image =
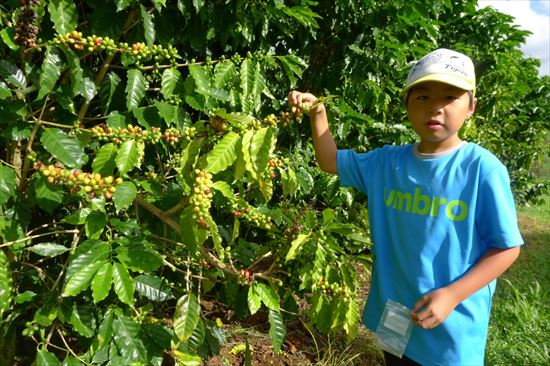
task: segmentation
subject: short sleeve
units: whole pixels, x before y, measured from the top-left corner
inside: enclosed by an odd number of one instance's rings
[[[367,186],[368,182],[367,175],[371,173],[371,169],[372,163],[378,154],[378,149],[376,149],[366,153],[358,153],[352,150],[337,150],[337,161],[338,175],[340,179],[340,185],[343,187],[352,187],[367,193]]]
[[[500,164],[483,178],[480,183],[476,216],[476,224],[482,241],[487,247],[508,248],[524,244],[518,227],[517,214],[513,197],[511,190],[509,177],[506,168]]]

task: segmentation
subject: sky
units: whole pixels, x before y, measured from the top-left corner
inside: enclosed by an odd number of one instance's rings
[[[521,48],[526,56],[537,58],[541,60],[541,65],[539,69],[539,75],[550,75],[550,0],[478,0],[478,6],[481,7],[491,6],[500,12],[515,16],[515,22],[520,29],[529,31],[533,33],[526,39],[526,43]]]

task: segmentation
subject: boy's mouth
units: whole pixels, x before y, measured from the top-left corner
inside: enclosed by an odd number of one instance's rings
[[[425,124],[429,127],[438,127],[443,125],[443,123],[437,120],[430,120]]]

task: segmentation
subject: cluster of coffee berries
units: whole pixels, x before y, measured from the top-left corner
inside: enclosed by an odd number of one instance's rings
[[[232,202],[232,213],[235,218],[241,218],[254,225],[263,229],[270,230],[273,226],[272,220],[270,216],[262,213],[256,208],[250,205],[244,201]]]
[[[212,183],[212,175],[202,170],[197,169],[195,172],[195,179],[193,187],[193,192],[190,197],[189,201],[192,206],[193,212],[193,217],[196,221],[197,225],[202,229],[208,229],[208,223],[206,218],[210,216],[210,212],[211,202],[213,195],[211,191]]]
[[[244,269],[240,269],[239,272],[240,276],[240,280],[239,282],[244,285],[252,283],[254,279],[254,274],[248,270]]]
[[[263,124],[270,126],[277,126],[278,122],[278,118],[274,115],[276,114],[270,114],[263,119]]]
[[[37,13],[33,7],[40,4],[40,0],[20,0],[21,8],[16,20],[16,33],[14,39],[15,42],[27,48],[32,48],[36,47],[36,40],[39,29],[35,23],[38,17]]]
[[[269,160],[267,165],[267,169],[263,172],[264,178],[275,179],[277,175],[276,170],[283,166],[284,165],[284,161],[282,159],[278,158],[273,158]]]
[[[98,173],[83,172],[79,169],[69,170],[59,166],[50,165],[46,165],[38,160],[33,167],[40,172],[47,179],[48,183],[53,184],[62,185],[68,188],[73,195],[84,194],[91,198],[103,195],[107,200],[111,199],[113,194],[116,190],[116,186],[123,182],[122,178],[115,178],[112,176],[102,176]]]
[[[284,236],[287,240],[291,241],[297,238],[298,235],[304,228],[303,224],[295,223],[291,225],[286,227],[283,233]]]
[[[322,293],[331,296],[336,296],[340,295],[344,300],[348,300],[351,296],[351,290],[346,286],[341,286],[336,283],[327,283],[329,282],[322,277],[314,287],[316,287],[321,290]]]
[[[56,37],[52,40],[53,44],[71,47],[76,50],[85,50],[89,52],[96,52],[105,51],[109,54],[119,53],[133,56],[139,61],[148,61],[153,60],[156,62],[164,60],[174,60],[180,57],[176,49],[171,44],[166,48],[161,45],[148,46],[141,42],[137,42],[130,45],[125,42],[116,42],[112,39],[108,37],[103,37],[95,35],[84,37],[81,32],[76,30]]]
[[[39,327],[37,323],[29,321],[25,322],[25,327],[22,331],[21,333],[24,337],[31,336],[35,333],[39,331]]]
[[[288,112],[284,111],[281,111],[280,114],[279,121],[278,119],[279,124],[283,126],[283,127],[287,127],[296,123],[301,123],[302,119],[303,116],[298,114],[298,115]]]
[[[91,128],[91,131],[96,138],[101,141],[110,141],[118,144],[125,141],[134,140],[142,142],[157,143],[163,140],[172,145],[177,144],[182,138],[189,142],[198,135],[197,130],[194,126],[188,127],[181,130],[171,127],[162,132],[158,127],[153,127],[149,130],[144,129],[139,126],[136,126],[129,124],[124,128],[116,127],[109,127],[104,124],[100,124]]]

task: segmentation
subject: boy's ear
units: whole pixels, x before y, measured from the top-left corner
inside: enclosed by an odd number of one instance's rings
[[[472,102],[469,107],[469,112],[467,118],[470,118],[473,114],[475,110],[477,103],[477,98],[474,97],[472,100]]]

